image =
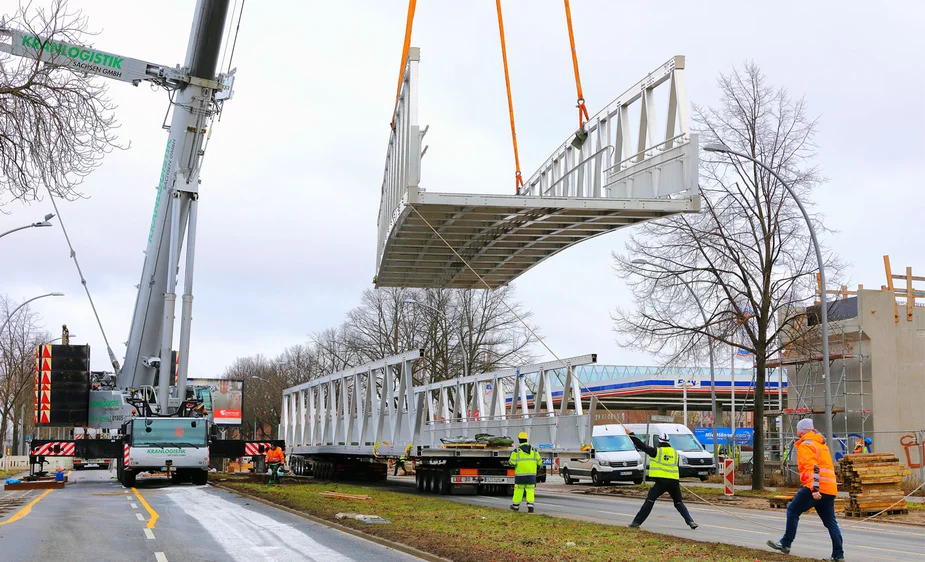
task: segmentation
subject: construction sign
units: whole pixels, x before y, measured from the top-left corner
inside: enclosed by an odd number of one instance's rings
[[[35,401],[34,422],[37,426],[59,426],[70,427],[87,425],[88,420],[90,383],[89,360],[89,346],[43,344],[36,347]]]

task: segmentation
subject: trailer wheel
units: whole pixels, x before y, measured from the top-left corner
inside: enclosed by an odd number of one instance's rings
[[[425,474],[424,493],[431,493],[433,490],[434,480],[434,476],[433,472],[429,471]]]
[[[122,484],[126,487],[134,487],[136,484],[136,475],[133,471],[129,470],[123,470],[123,477]]]
[[[438,474],[438,478],[440,482],[439,492],[438,493],[442,495],[447,495],[451,494],[452,490],[450,479],[450,475],[448,471],[445,470]]]
[[[424,479],[424,475],[421,471],[417,471],[415,475],[416,481],[416,487],[419,492],[423,492],[424,490],[425,483]]]
[[[192,484],[199,486],[206,485],[208,482],[208,478],[209,472],[202,470],[201,471],[197,471],[192,474]]]

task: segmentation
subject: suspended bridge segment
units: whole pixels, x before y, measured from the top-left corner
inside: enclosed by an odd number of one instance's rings
[[[677,56],[660,66],[592,117],[554,151],[516,194],[464,194],[431,192],[421,185],[422,138],[427,129],[419,126],[417,113],[419,49],[411,48],[395,112],[385,165],[378,224],[377,271],[374,282],[377,287],[494,288],[507,284],[543,260],[585,240],[644,221],[699,211],[697,135],[690,132],[684,82],[684,56]]]

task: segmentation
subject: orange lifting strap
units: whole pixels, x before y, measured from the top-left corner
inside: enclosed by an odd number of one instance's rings
[[[573,65],[577,92],[577,104],[579,120],[579,130],[583,127],[584,123],[589,120],[588,112],[585,103],[580,80],[580,75],[571,17],[569,0],[564,0],[564,3]]]
[[[515,190],[518,195],[523,184],[520,167],[517,143],[514,113],[507,60],[502,13],[501,0],[496,0],[499,29],[503,64],[509,109],[511,128],[513,149],[515,161]]]
[[[397,86],[395,104],[393,108],[393,115],[391,125],[394,129],[394,114],[397,107],[403,80],[409,50],[416,4],[416,0],[409,0],[408,12],[407,14],[406,27],[400,64]]]

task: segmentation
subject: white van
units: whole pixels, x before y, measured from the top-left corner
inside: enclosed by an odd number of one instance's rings
[[[613,481],[631,481],[637,484],[642,483],[644,476],[644,461],[621,424],[595,426],[592,431],[592,444],[595,454],[594,459],[567,459],[560,466],[560,472],[566,484],[573,484],[580,478],[589,478],[595,485]]]
[[[657,436],[662,433],[667,433],[671,445],[677,452],[679,456],[679,474],[681,478],[692,477],[699,477],[701,481],[707,481],[709,474],[715,474],[717,470],[712,454],[698,441],[691,430],[682,424],[659,423],[646,424],[626,424],[626,428],[635,433],[638,438],[650,446],[657,447]],[[644,455],[648,469],[649,455]]]

